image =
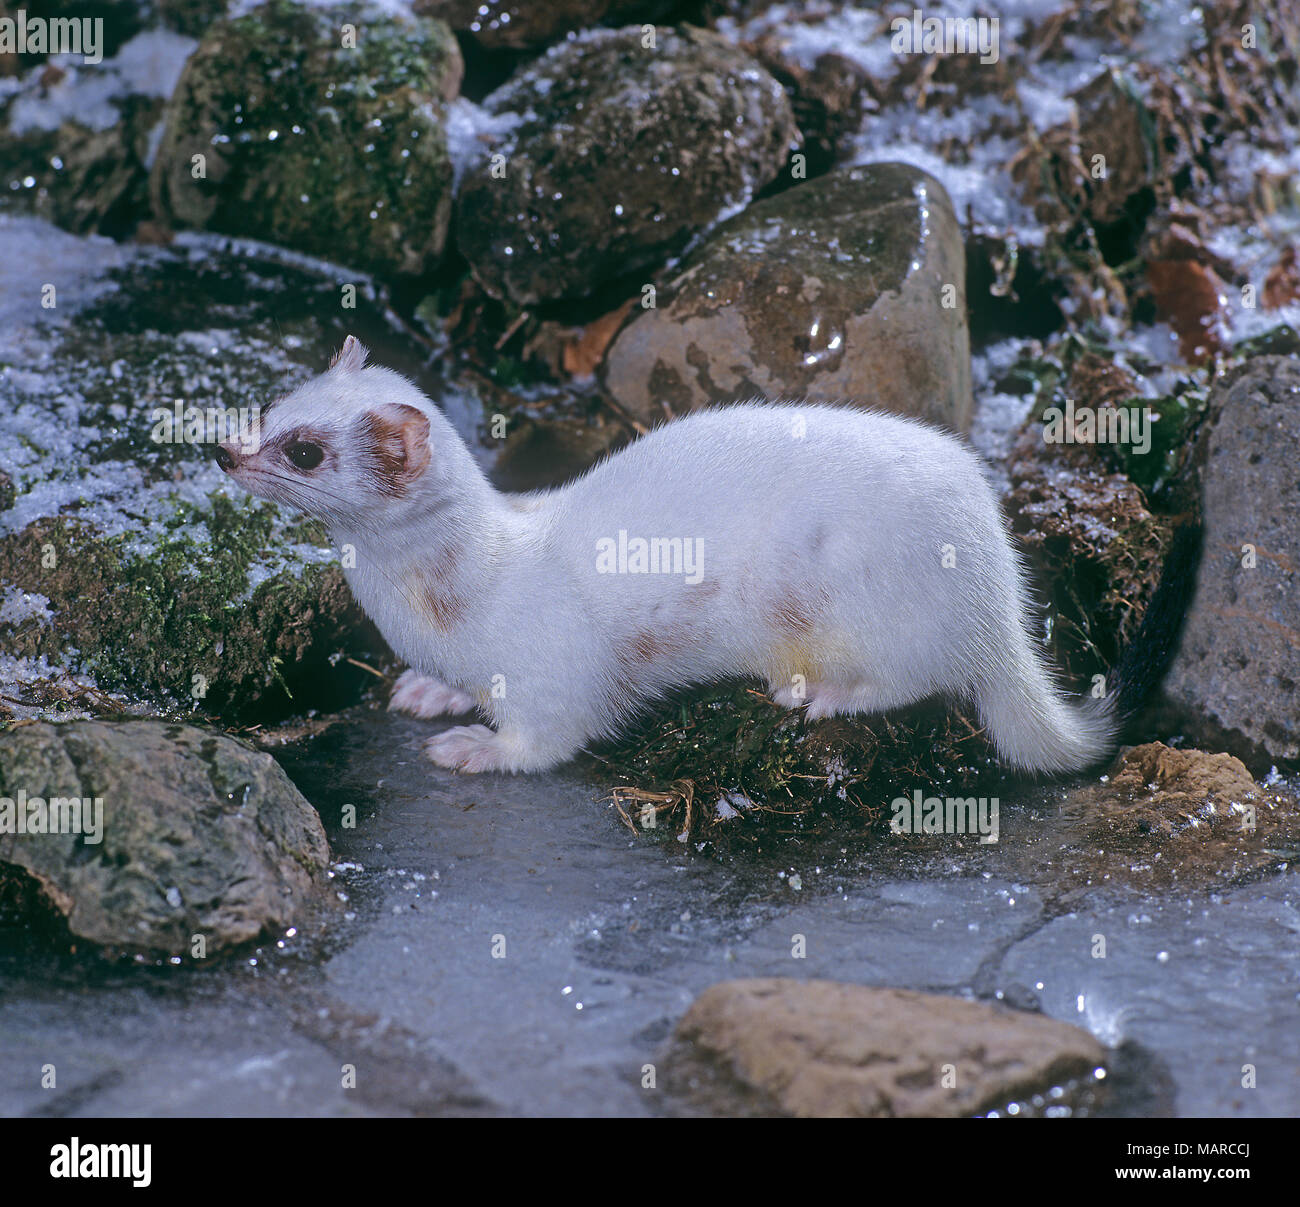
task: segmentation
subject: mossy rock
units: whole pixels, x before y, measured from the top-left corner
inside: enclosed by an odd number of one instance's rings
[[[519,119],[493,149],[496,154],[466,176],[457,205],[458,242],[477,280],[490,295],[527,306],[546,300],[584,297],[616,278],[655,267],[726,213],[744,205],[779,173],[798,134],[788,99],[778,82],[753,59],[715,34],[689,27],[656,29],[653,46],[639,27],[594,32],[558,45],[485,99],[484,107],[493,118],[514,114]]]
[[[464,67],[456,40],[445,24],[431,19],[404,17],[374,6],[307,7],[284,0],[275,0],[242,17],[211,24],[187,65],[167,110],[166,127],[149,186],[157,216],[174,224],[253,236],[371,272],[421,275],[435,267],[443,253],[450,215],[453,175],[443,123],[444,105],[457,94]],[[194,177],[196,155],[204,156],[205,175]]]
[[[0,737],[0,795],[6,803],[0,809],[0,880],[11,882],[15,867],[34,879],[46,901],[65,918],[69,935],[112,952],[184,959],[208,957],[305,921],[319,909],[327,885],[328,843],[319,817],[270,755],[250,749],[228,737],[195,727],[144,721],[26,725]]]
[[[97,63],[49,64],[44,70],[28,73],[0,103],[0,162],[6,166],[0,182],[0,207],[37,215],[77,234],[94,232],[116,237],[129,236],[149,211],[148,184],[151,139],[156,135],[176,74],[196,43],[167,31],[151,30],[120,47],[118,55]]]
[[[1007,464],[1012,486],[1007,502],[1013,529],[1033,563],[1033,579],[1047,605],[1046,634],[1053,661],[1065,670],[1070,687],[1082,691],[1096,675],[1107,675],[1138,631],[1143,615],[1159,581],[1178,511],[1189,502],[1185,481],[1188,433],[1200,412],[1194,396],[1156,400],[1137,396],[1136,377],[1078,341],[1068,340],[1031,370],[1039,388],[1036,403],[1016,439]],[[1102,428],[1099,419],[1111,406],[1151,411],[1149,451],[1091,439]],[[1136,478],[1160,491],[1166,509],[1158,509]]]
[[[0,374],[0,460],[6,485],[0,498],[0,625],[0,696],[14,715],[104,715],[122,711],[216,715],[228,723],[261,721],[353,703],[377,679],[348,659],[369,664],[386,656],[381,640],[353,601],[323,529],[231,488],[203,443],[154,441],[177,405],[232,410],[267,403],[320,368],[341,339],[340,329],[313,316],[336,304],[338,284],[302,269],[240,257],[209,246],[193,257],[184,249],[138,251],[106,281],[104,298],[74,315],[11,330],[0,343],[0,363],[25,368]],[[377,320],[373,306],[353,319],[360,325]]]

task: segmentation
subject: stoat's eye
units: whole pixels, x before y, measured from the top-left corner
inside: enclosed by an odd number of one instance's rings
[[[289,461],[296,467],[303,470],[311,470],[318,466],[323,458],[323,450],[320,445],[306,441],[295,441],[285,447],[285,454]]]

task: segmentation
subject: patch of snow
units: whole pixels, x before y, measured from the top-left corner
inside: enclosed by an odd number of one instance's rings
[[[47,87],[38,84],[48,65],[34,67],[23,80],[23,93],[14,100],[7,116],[10,132],[19,136],[32,132],[55,130],[66,121],[74,121],[96,132],[109,129],[120,120],[120,101],[131,94],[166,99],[172,95],[185,62],[199,44],[195,40],[167,30],[157,29],[140,33],[122,46],[117,56],[98,64],[81,64],[79,55],[57,55],[49,61],[66,72],[61,80]]]
[[[524,120],[522,115],[507,111],[494,114],[464,97],[458,97],[447,105],[443,122],[454,173],[454,188],[457,192],[464,175],[478,164],[504,137]]]

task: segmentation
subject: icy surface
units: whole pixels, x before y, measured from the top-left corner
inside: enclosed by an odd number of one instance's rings
[[[1032,1004],[1111,1043],[1133,1042],[1149,1072],[1138,1092],[1172,1077],[1168,1098],[1147,1101],[1145,1110],[1239,1118],[1300,1112],[1300,1029],[1293,1026],[1300,957],[1300,873],[1285,870],[1236,893],[1091,893],[1059,917],[999,863],[1000,851],[1033,839],[1042,803],[1002,801],[1001,842],[963,859],[904,856],[888,843],[850,852],[839,842],[802,842],[767,859],[721,864],[678,854],[629,835],[601,790],[570,775],[460,778],[430,767],[419,751],[432,726],[388,713],[346,719],[311,755],[286,754],[288,768],[328,821],[341,902],[324,955],[295,935],[199,976],[189,969],[127,969],[100,979],[91,1013],[75,966],[53,977],[50,959],[0,955],[7,990],[0,1003],[0,1112],[326,1114],[487,1111],[532,1114],[649,1116],[664,1109],[660,1093],[641,1089],[641,1072],[696,994],[718,980],[754,976],[822,978]],[[59,1092],[44,1092],[30,1070],[50,1060],[60,1067]],[[1256,1053],[1262,1070],[1257,1091],[1242,1091],[1240,1067]],[[346,1060],[362,1071],[357,1092],[340,1089],[338,1068]],[[336,825],[343,802],[360,806],[355,830]],[[1107,959],[1092,959],[1094,933],[1109,937]],[[806,936],[806,959],[791,958],[791,935]]]

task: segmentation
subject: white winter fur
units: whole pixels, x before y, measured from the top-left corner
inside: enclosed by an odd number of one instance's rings
[[[354,546],[357,566],[346,571],[352,591],[397,654],[424,678],[405,677],[398,692],[418,714],[465,710],[472,700],[496,728],[463,726],[440,733],[427,744],[433,761],[463,770],[533,771],[551,767],[603,736],[668,689],[723,678],[756,675],[787,708],[806,703],[808,716],[876,712],[941,694],[973,701],[1001,757],[1018,768],[1043,772],[1076,771],[1108,753],[1115,727],[1108,699],[1069,704],[1026,633],[1028,588],[978,459],[960,441],[918,422],[882,413],[818,405],[739,405],[698,412],[660,427],[561,489],[522,496],[497,493],[437,407],[399,374],[364,365],[364,350],[350,340],[334,367],[274,406],[262,422],[262,450],[231,471],[248,489],[325,519],[336,547]],[[411,417],[432,458],[397,497],[377,480],[358,433],[366,411]],[[622,530],[633,537],[702,541],[702,575],[598,572],[598,550]],[[291,466],[274,441],[293,429],[326,434],[325,463],[307,473]]]

